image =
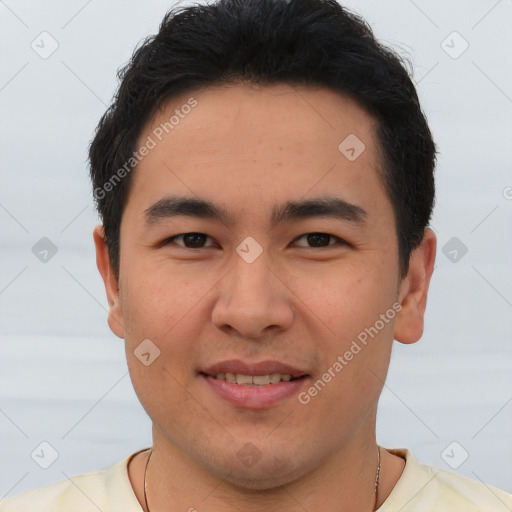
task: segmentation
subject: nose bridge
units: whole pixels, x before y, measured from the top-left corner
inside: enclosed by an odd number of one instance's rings
[[[285,287],[276,276],[276,270],[272,268],[272,262],[269,254],[262,248],[256,253],[257,248],[248,241],[247,245],[243,243],[237,248],[237,252],[231,260],[231,269],[220,284],[219,295],[213,314],[213,321],[219,327],[229,325],[245,336],[257,338],[262,336],[265,329],[270,326],[287,327],[292,319],[292,313]]]
[[[268,251],[258,250],[249,242],[240,244],[237,250],[237,255],[233,257],[232,264],[232,269],[228,276],[229,288],[228,293],[231,300],[235,300],[242,306],[246,304],[253,308],[256,307],[261,308],[264,303],[269,307],[275,292],[272,281],[274,276],[271,268],[271,263]],[[257,304],[262,300],[262,304]]]

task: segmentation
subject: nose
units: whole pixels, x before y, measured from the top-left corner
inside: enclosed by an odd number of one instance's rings
[[[237,255],[233,259],[233,267],[218,284],[218,296],[212,312],[212,323],[218,328],[232,335],[236,334],[247,339],[259,340],[272,333],[276,333],[289,328],[292,324],[294,316],[293,299],[293,294],[286,284],[285,276],[280,274],[278,270],[272,268],[271,263],[264,252],[253,262],[249,263]]]

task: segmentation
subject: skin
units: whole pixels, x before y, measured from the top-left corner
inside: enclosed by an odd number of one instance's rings
[[[430,277],[434,266],[436,238],[428,228],[420,245],[411,255],[408,276],[399,278],[397,235],[392,206],[383,186],[375,120],[354,101],[326,88],[292,87],[285,85],[260,87],[236,84],[190,92],[172,99],[150,121],[139,138],[140,142],[193,95],[199,104],[137,165],[121,221],[119,277],[112,271],[101,225],[94,230],[98,266],[110,305],[108,324],[114,333],[125,340],[127,360],[134,389],[153,423],[153,453],[147,475],[150,510],[262,511],[290,510],[371,511],[377,460],[375,433],[377,404],[386,377],[393,340],[410,344],[420,339]],[[252,361],[275,359],[305,370],[310,376],[302,391],[318,379],[350,346],[360,332],[372,325],[397,301],[403,309],[305,406],[294,395],[260,411],[234,406],[214,394],[198,375],[198,369],[222,360],[236,358]],[[295,220],[269,228],[271,205],[333,194],[366,210],[366,226],[332,218]],[[143,211],[171,193],[200,197],[221,204],[234,218],[233,224],[181,216],[147,226]],[[383,449],[378,504],[382,504],[403,472],[404,460]],[[149,453],[144,452],[131,459],[128,474],[138,500],[143,503],[144,467]],[[337,148],[349,134],[356,134],[367,148],[355,161],[349,161]],[[161,350],[160,356],[147,367],[134,356],[135,348],[147,337]],[[261,245],[263,253],[250,265],[234,250],[249,235]],[[170,236],[192,232],[206,234],[202,249],[186,249],[182,238],[162,246],[158,244]],[[250,468],[236,454],[248,442],[256,446],[262,458]],[[344,240],[351,245],[328,238],[320,249],[308,242],[307,233],[326,233]]]

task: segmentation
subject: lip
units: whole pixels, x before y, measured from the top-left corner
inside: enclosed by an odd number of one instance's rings
[[[292,396],[296,396],[309,379],[310,375],[304,371],[288,364],[273,360],[268,360],[252,363],[245,362],[240,360],[226,360],[210,366],[199,372],[199,377],[216,396],[235,406],[250,409],[262,409],[270,407]],[[263,385],[254,386],[233,383],[216,379],[215,375],[220,373],[230,373],[254,376],[268,375],[274,373],[290,375],[293,380]]]
[[[284,363],[274,360],[266,360],[254,363],[250,363],[235,359],[218,362],[199,372],[207,375],[214,376],[220,373],[228,373],[241,374],[253,376],[257,376],[268,375],[272,373],[288,374],[295,378],[308,375],[306,371],[300,369]]]
[[[235,406],[251,409],[263,409],[277,404],[281,401],[292,396],[296,396],[309,378],[305,376],[287,382],[283,381],[278,383],[255,386],[243,385],[217,379],[211,376],[204,374],[198,376],[205,382],[209,389],[219,397]]]

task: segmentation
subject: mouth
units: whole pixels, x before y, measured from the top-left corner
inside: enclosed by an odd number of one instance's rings
[[[283,400],[299,393],[299,392],[311,375],[300,369],[277,361],[265,361],[253,364],[235,360],[220,362],[199,372],[199,376],[207,385],[210,392],[227,402],[238,407],[253,409],[263,409],[277,404]]]
[[[211,375],[203,373],[204,376],[213,378],[217,380],[224,381],[235,384],[247,386],[258,386],[271,385],[283,382],[290,382],[304,378],[307,375],[303,375],[298,377],[293,377],[289,374],[273,373],[265,375],[251,375],[236,373],[220,373],[215,375]]]

